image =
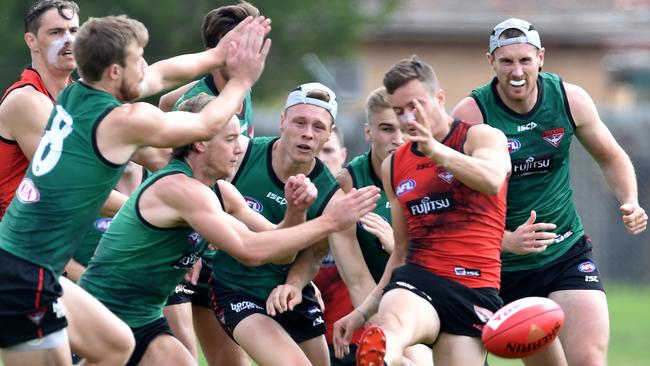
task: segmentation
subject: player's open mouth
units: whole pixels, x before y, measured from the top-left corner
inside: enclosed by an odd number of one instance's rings
[[[516,87],[520,87],[526,84],[526,80],[524,79],[520,80],[511,80],[509,81],[510,85]]]
[[[300,151],[305,152],[311,152],[312,150],[310,146],[301,144],[302,145],[297,145],[297,147]]]

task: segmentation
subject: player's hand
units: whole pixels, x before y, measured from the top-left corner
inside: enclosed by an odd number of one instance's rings
[[[299,175],[289,177],[284,187],[285,196],[288,208],[293,208],[299,211],[306,211],[316,199],[318,194],[318,191],[315,185],[311,182],[309,178],[302,174],[297,174]]]
[[[385,220],[380,216],[373,212],[370,212],[361,218],[360,221],[364,230],[376,236],[379,240],[384,250],[389,253],[392,253],[394,246],[394,240],[393,231],[391,225]]]
[[[622,214],[622,220],[625,227],[628,232],[634,235],[638,234],[646,230],[647,225],[648,217],[644,209],[637,203],[631,204],[627,203],[622,205],[621,205],[619,209]]]
[[[202,260],[199,258],[188,271],[185,275],[184,278],[185,281],[193,285],[196,285],[198,281],[202,267]]]
[[[548,231],[556,229],[556,225],[551,223],[535,223],[536,219],[536,212],[533,210],[527,221],[521,225],[513,232],[506,232],[504,235],[502,249],[504,251],[519,255],[542,252],[550,245],[555,243],[556,234]]]
[[[236,81],[245,83],[250,88],[260,76],[264,67],[265,61],[271,46],[271,40],[265,37],[270,29],[270,20],[267,24],[266,18],[258,17],[242,27],[241,31],[242,35],[237,34],[233,35],[234,39],[228,41],[228,50],[226,58],[226,66],[230,75],[230,81]],[[224,38],[219,42],[224,44]]]
[[[292,311],[294,307],[302,302],[302,290],[290,284],[282,284],[273,289],[266,302],[266,311],[269,316],[274,316],[288,311]]]
[[[379,188],[372,186],[368,186],[357,190],[354,188],[339,200],[333,203],[332,209],[325,214],[333,221],[338,231],[343,230],[354,224],[363,216],[370,212],[376,207],[376,202],[380,199]]]
[[[350,353],[349,346],[350,340],[353,333],[364,325],[364,318],[361,312],[354,310],[334,323],[333,330],[333,339],[336,359],[337,358],[341,359]]]
[[[431,157],[436,152],[440,142],[436,141],[432,134],[426,114],[420,102],[414,99],[412,102],[415,108],[411,111],[405,111],[403,119],[405,119],[403,122],[404,129],[410,132],[408,134],[411,141],[417,143],[418,150],[428,157]]]

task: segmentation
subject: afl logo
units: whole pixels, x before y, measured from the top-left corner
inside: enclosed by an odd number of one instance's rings
[[[416,181],[412,179],[407,179],[403,181],[397,186],[396,193],[396,195],[399,196],[411,191],[416,187]]]
[[[521,143],[516,139],[508,139],[507,144],[508,149],[509,153],[513,153],[521,149]]]
[[[246,202],[250,208],[259,213],[260,213],[263,211],[263,207],[262,203],[250,197],[244,197]]]
[[[585,262],[584,262],[578,265],[578,270],[581,272],[586,273],[590,273],[595,271],[596,270],[596,266],[593,262],[589,261]]]
[[[104,217],[103,218],[99,218],[95,220],[95,226],[96,230],[103,233],[107,231],[112,221],[112,218]]]

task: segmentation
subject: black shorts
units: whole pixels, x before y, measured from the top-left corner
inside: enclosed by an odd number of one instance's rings
[[[384,292],[399,288],[408,290],[425,299],[432,305],[438,314],[440,321],[440,331],[451,334],[475,337],[480,337],[482,328],[492,314],[498,310],[503,304],[496,288],[471,288],[452,280],[438,276],[416,265],[407,264],[394,270],[389,284],[385,287]]]
[[[535,296],[546,297],[554,291],[584,289],[604,291],[597,265],[593,258],[591,241],[587,236],[583,236],[564,254],[559,258],[538,268],[527,270],[502,272],[500,295],[506,303],[525,297]]]
[[[326,330],[322,313],[314,294],[314,289],[312,285],[307,285],[302,291],[302,302],[295,306],[293,310],[271,317],[281,325],[297,344],[325,334]],[[240,321],[253,314],[266,314],[266,303],[256,298],[234,291],[211,280],[211,299],[212,307],[222,327],[234,341],[233,332]]]
[[[163,317],[143,326],[131,329],[134,335],[135,341],[135,347],[131,356],[126,365],[129,366],[133,366],[138,365],[144,355],[149,344],[158,336],[162,334],[168,334],[173,336],[173,334],[166,319]]]
[[[0,249],[0,348],[8,347],[51,334],[67,327],[67,320],[59,300],[63,293],[61,285],[51,272],[44,268],[15,256],[5,251]]]
[[[184,281],[175,287],[175,292],[168,299],[166,305],[176,305],[190,302],[194,305],[200,306],[206,308],[211,309],[209,294],[209,284],[208,282],[210,278],[212,270],[212,266],[208,263],[204,261],[201,270],[197,284],[193,285]]]

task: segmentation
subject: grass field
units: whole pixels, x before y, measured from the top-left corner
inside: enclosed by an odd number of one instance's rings
[[[650,366],[650,336],[645,332],[650,329],[650,318],[648,310],[650,306],[650,286],[642,287],[608,284],[607,289],[611,326],[608,362],[609,366]],[[523,365],[522,361],[501,359],[494,356],[489,356],[489,366],[508,366]],[[205,360],[201,358],[201,366],[206,365]]]

